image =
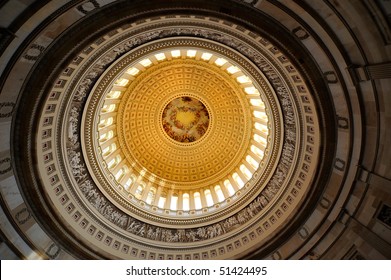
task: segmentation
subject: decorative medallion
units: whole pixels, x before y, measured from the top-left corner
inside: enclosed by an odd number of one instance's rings
[[[162,121],[163,128],[169,137],[176,141],[184,143],[194,142],[200,139],[206,132],[209,126],[209,114],[204,104],[200,101],[192,97],[184,96],[173,100],[168,104],[166,106],[163,112]]]

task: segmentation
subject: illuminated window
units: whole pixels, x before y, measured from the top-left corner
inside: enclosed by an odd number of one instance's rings
[[[177,210],[178,196],[177,194],[173,194],[171,197],[170,205],[170,209],[173,210]]]
[[[112,124],[113,124],[113,119],[112,117],[108,117],[110,118],[103,119],[100,121],[99,126],[101,128],[109,126]]]
[[[195,57],[196,56],[196,52],[198,51],[195,50],[188,50],[187,52],[187,56],[190,57]]]
[[[202,207],[201,199],[200,194],[199,192],[195,192],[194,195],[195,210],[196,209],[201,209]]]
[[[263,146],[267,146],[266,145],[267,140],[263,137],[258,135],[259,134],[254,134],[254,139],[257,143],[261,143]]]
[[[185,211],[189,211],[190,209],[190,204],[189,195],[188,193],[184,193],[182,197],[183,205],[183,210]]]
[[[250,83],[251,81],[249,77],[242,75],[244,76],[241,76],[237,77],[237,81],[242,84],[245,83]]]
[[[159,53],[155,55],[155,58],[160,61],[165,59],[166,57],[164,53]]]
[[[120,91],[110,91],[110,92],[107,97],[112,99],[116,99],[119,98],[122,92]]]
[[[254,106],[258,106],[264,108],[265,108],[264,104],[261,99],[250,99],[250,103]]]
[[[103,156],[108,155],[110,152],[110,146],[106,147],[105,150],[104,148],[102,152]]]
[[[268,131],[267,126],[263,125],[265,124],[261,124],[257,122],[254,124],[254,125],[257,130],[267,133]]]
[[[210,53],[203,53],[201,57],[203,60],[209,60],[212,56],[212,54]]]
[[[166,200],[166,195],[164,192],[160,197],[158,203],[158,207],[163,208],[164,208]]]
[[[122,169],[120,169],[115,176],[115,178],[117,181],[121,179],[124,174],[124,170]]]
[[[254,134],[254,137],[253,137],[256,142],[261,142],[263,139],[264,138],[258,135],[259,134]]]
[[[141,61],[140,60],[140,64],[144,66],[145,67],[147,67],[151,65],[152,63],[150,59],[145,59]]]
[[[115,167],[121,160],[121,156],[119,155],[118,155],[116,157],[111,160],[108,164],[108,168],[111,169]]]
[[[259,94],[259,92],[255,87],[251,86],[252,87],[247,87],[243,90],[248,94],[251,95]],[[246,82],[245,78],[244,80],[243,78],[244,83]]]
[[[240,188],[242,188],[244,185],[244,183],[240,177],[237,173],[234,173],[232,176],[235,181],[239,187]]]
[[[134,180],[131,178],[133,177],[129,178],[126,182],[124,186],[126,190],[129,190],[130,186],[133,184]]]
[[[227,70],[230,74],[234,74],[240,71],[241,70],[237,67],[235,66],[231,66],[227,68]]]
[[[260,149],[257,147],[253,145],[251,147],[251,151],[257,155],[261,158],[263,158],[264,154],[264,152]]]
[[[246,166],[242,164],[240,167],[240,170],[245,177],[249,180],[252,176],[251,172],[248,170]]]
[[[155,198],[156,193],[156,189],[152,187],[149,191],[146,199],[146,203],[151,204],[152,204]]]
[[[265,113],[257,111],[254,111],[253,113],[256,118],[265,119],[267,119],[267,117]]]
[[[105,157],[106,157],[116,150],[117,148],[116,144],[114,143],[112,143],[112,144],[108,146],[102,151],[102,155]]]
[[[221,66],[223,65],[228,61],[222,58],[217,58],[219,59],[216,59],[214,63],[218,66]]]
[[[141,199],[142,195],[143,192],[145,187],[143,183],[141,183],[137,188],[135,192],[135,194],[136,198]]]
[[[137,75],[140,71],[140,70],[134,67],[133,67],[129,69],[128,69],[126,73],[127,73],[133,76]]]
[[[111,169],[115,164],[115,159],[113,159],[108,163],[108,167]]]
[[[206,202],[208,206],[212,206],[214,204],[213,199],[211,193],[212,192],[208,189],[209,190],[205,190],[204,193],[206,200]]]
[[[124,78],[121,78],[117,80],[114,85],[117,86],[126,86],[128,84],[129,80]]]
[[[257,169],[259,164],[259,163],[254,160],[249,154],[247,157],[246,155],[246,161],[255,169]]]
[[[113,112],[115,110],[116,106],[115,104],[107,104],[105,105],[104,105],[102,109],[102,113],[106,113]]]
[[[172,50],[171,53],[172,57],[180,57],[181,53],[180,54],[180,50]]]
[[[219,202],[221,202],[225,200],[224,194],[222,190],[221,189],[220,185],[216,185],[214,188],[216,194],[218,198]]]
[[[125,175],[128,171],[128,169],[126,165],[122,167],[117,173],[115,177],[117,181],[120,181]]]
[[[101,135],[100,134],[99,140],[100,142],[104,142],[110,139],[114,136],[114,132],[112,130],[108,132]]]
[[[235,191],[230,181],[229,180],[225,180],[224,183],[224,185],[230,196],[232,196],[235,192]]]

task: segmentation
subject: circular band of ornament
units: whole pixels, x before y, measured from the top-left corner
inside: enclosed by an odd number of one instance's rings
[[[80,55],[68,67],[74,73],[69,77],[62,73],[58,78],[62,85],[53,87],[47,99],[41,116],[36,158],[43,159],[43,164],[38,167],[44,185],[48,187],[48,196],[59,211],[73,216],[64,216],[70,226],[82,236],[96,235],[92,241],[96,247],[105,246],[104,241],[110,237],[113,242],[120,242],[124,248],[143,248],[147,252],[166,252],[173,248],[199,254],[209,245],[209,251],[242,238],[251,239],[243,249],[250,248],[253,242],[259,244],[268,240],[268,234],[281,224],[298,206],[312,180],[318,156],[319,148],[319,126],[315,106],[310,93],[298,69],[272,44],[260,36],[253,37],[243,35],[243,30],[232,26],[217,27],[205,17],[199,20],[178,17],[177,20],[162,18],[153,21],[148,31],[144,25],[118,29],[116,37],[109,40],[102,36],[100,45],[91,45],[88,55]],[[189,214],[189,218],[181,220],[179,212],[169,210],[169,213],[145,210],[140,202],[129,203],[129,198],[118,193],[120,189],[113,191],[114,176],[109,174],[108,179],[96,175],[101,171],[91,167],[96,158],[89,158],[84,145],[100,135],[86,134],[80,139],[80,132],[84,129],[95,131],[91,119],[82,118],[87,97],[98,90],[104,92],[116,76],[120,74],[121,69],[114,70],[113,76],[106,81],[101,76],[120,57],[138,45],[150,43],[157,38],[166,38],[177,36],[195,36],[229,46],[233,51],[222,54],[234,62],[242,59],[231,59],[238,52],[244,54],[252,63],[244,61],[242,65],[259,85],[266,97],[263,101],[276,100],[277,106],[269,106],[269,119],[280,133],[268,136],[268,143],[278,148],[264,151],[270,154],[270,164],[266,164],[262,173],[255,172],[244,188],[250,187],[247,193],[220,211],[205,213],[201,209]],[[75,215],[89,226],[82,226],[72,220]],[[126,252],[115,252],[110,252],[119,257],[126,257]],[[248,232],[256,232],[257,238],[252,240]],[[54,114],[56,118],[52,122],[46,123]],[[182,244],[192,242],[192,248]],[[95,106],[97,112],[103,108]],[[308,137],[302,137],[305,130]],[[212,48],[211,52],[220,53]],[[217,36],[216,30],[222,33]]]

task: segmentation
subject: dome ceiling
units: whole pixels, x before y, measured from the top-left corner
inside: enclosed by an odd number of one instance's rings
[[[46,192],[56,211],[77,213],[77,223],[61,218],[74,232],[86,239],[97,231],[102,233],[93,246],[101,249],[108,242],[138,251],[144,250],[147,255],[179,249],[193,258],[202,254],[206,245],[212,251],[234,240],[249,240],[234,254],[240,254],[267,242],[280,225],[286,223],[302,204],[314,179],[321,146],[321,134],[315,100],[316,89],[304,69],[298,68],[285,52],[264,37],[262,30],[249,32],[240,22],[230,22],[227,18],[222,25],[217,15],[205,17],[202,13],[189,16],[173,9],[166,16],[154,17],[144,13],[144,20],[131,25],[118,24],[106,30],[100,37],[99,43],[85,45],[63,69],[67,70],[56,77],[47,97],[43,97],[43,108],[52,108],[39,112],[37,147],[34,157],[45,160],[38,167],[37,172],[42,184],[51,186]],[[208,115],[204,135],[195,141],[171,139],[166,115],[180,106],[181,110],[190,110],[184,104],[188,98],[202,108],[204,117]],[[129,252],[112,248],[107,253],[118,258],[132,257]],[[219,258],[233,258],[232,252],[220,251]],[[80,227],[79,220],[85,221],[85,227]],[[140,244],[149,244],[150,250]],[[186,247],[192,241],[192,249]]]
[[[255,256],[264,257],[282,247],[290,237],[299,243],[308,232],[302,225],[310,221],[313,213],[326,216],[329,207],[343,183],[342,178],[350,171],[341,167],[347,162],[341,159],[353,149],[349,131],[338,131],[350,120],[349,103],[342,87],[330,89],[330,80],[340,75],[333,72],[326,75],[327,62],[319,63],[300,40],[302,33],[292,34],[280,23],[249,5],[234,1],[218,1],[196,8],[197,1],[171,1],[154,6],[152,2],[142,6],[130,1],[118,1],[95,10],[95,0],[82,7],[93,9],[58,35],[34,63],[21,88],[20,100],[16,109],[18,118],[13,122],[14,156],[27,159],[14,164],[23,197],[38,223],[49,237],[58,239],[58,246],[70,250],[75,258],[154,259],[229,259]],[[67,13],[81,13],[76,9],[70,9]],[[225,10],[235,10],[235,15]],[[34,49],[27,52],[33,56]]]

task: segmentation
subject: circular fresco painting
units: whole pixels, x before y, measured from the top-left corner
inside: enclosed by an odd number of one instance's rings
[[[169,137],[178,142],[187,143],[194,142],[200,139],[206,132],[209,126],[209,114],[204,104],[200,101],[192,97],[182,96],[171,101],[165,108],[162,115],[162,124],[164,130]]]

